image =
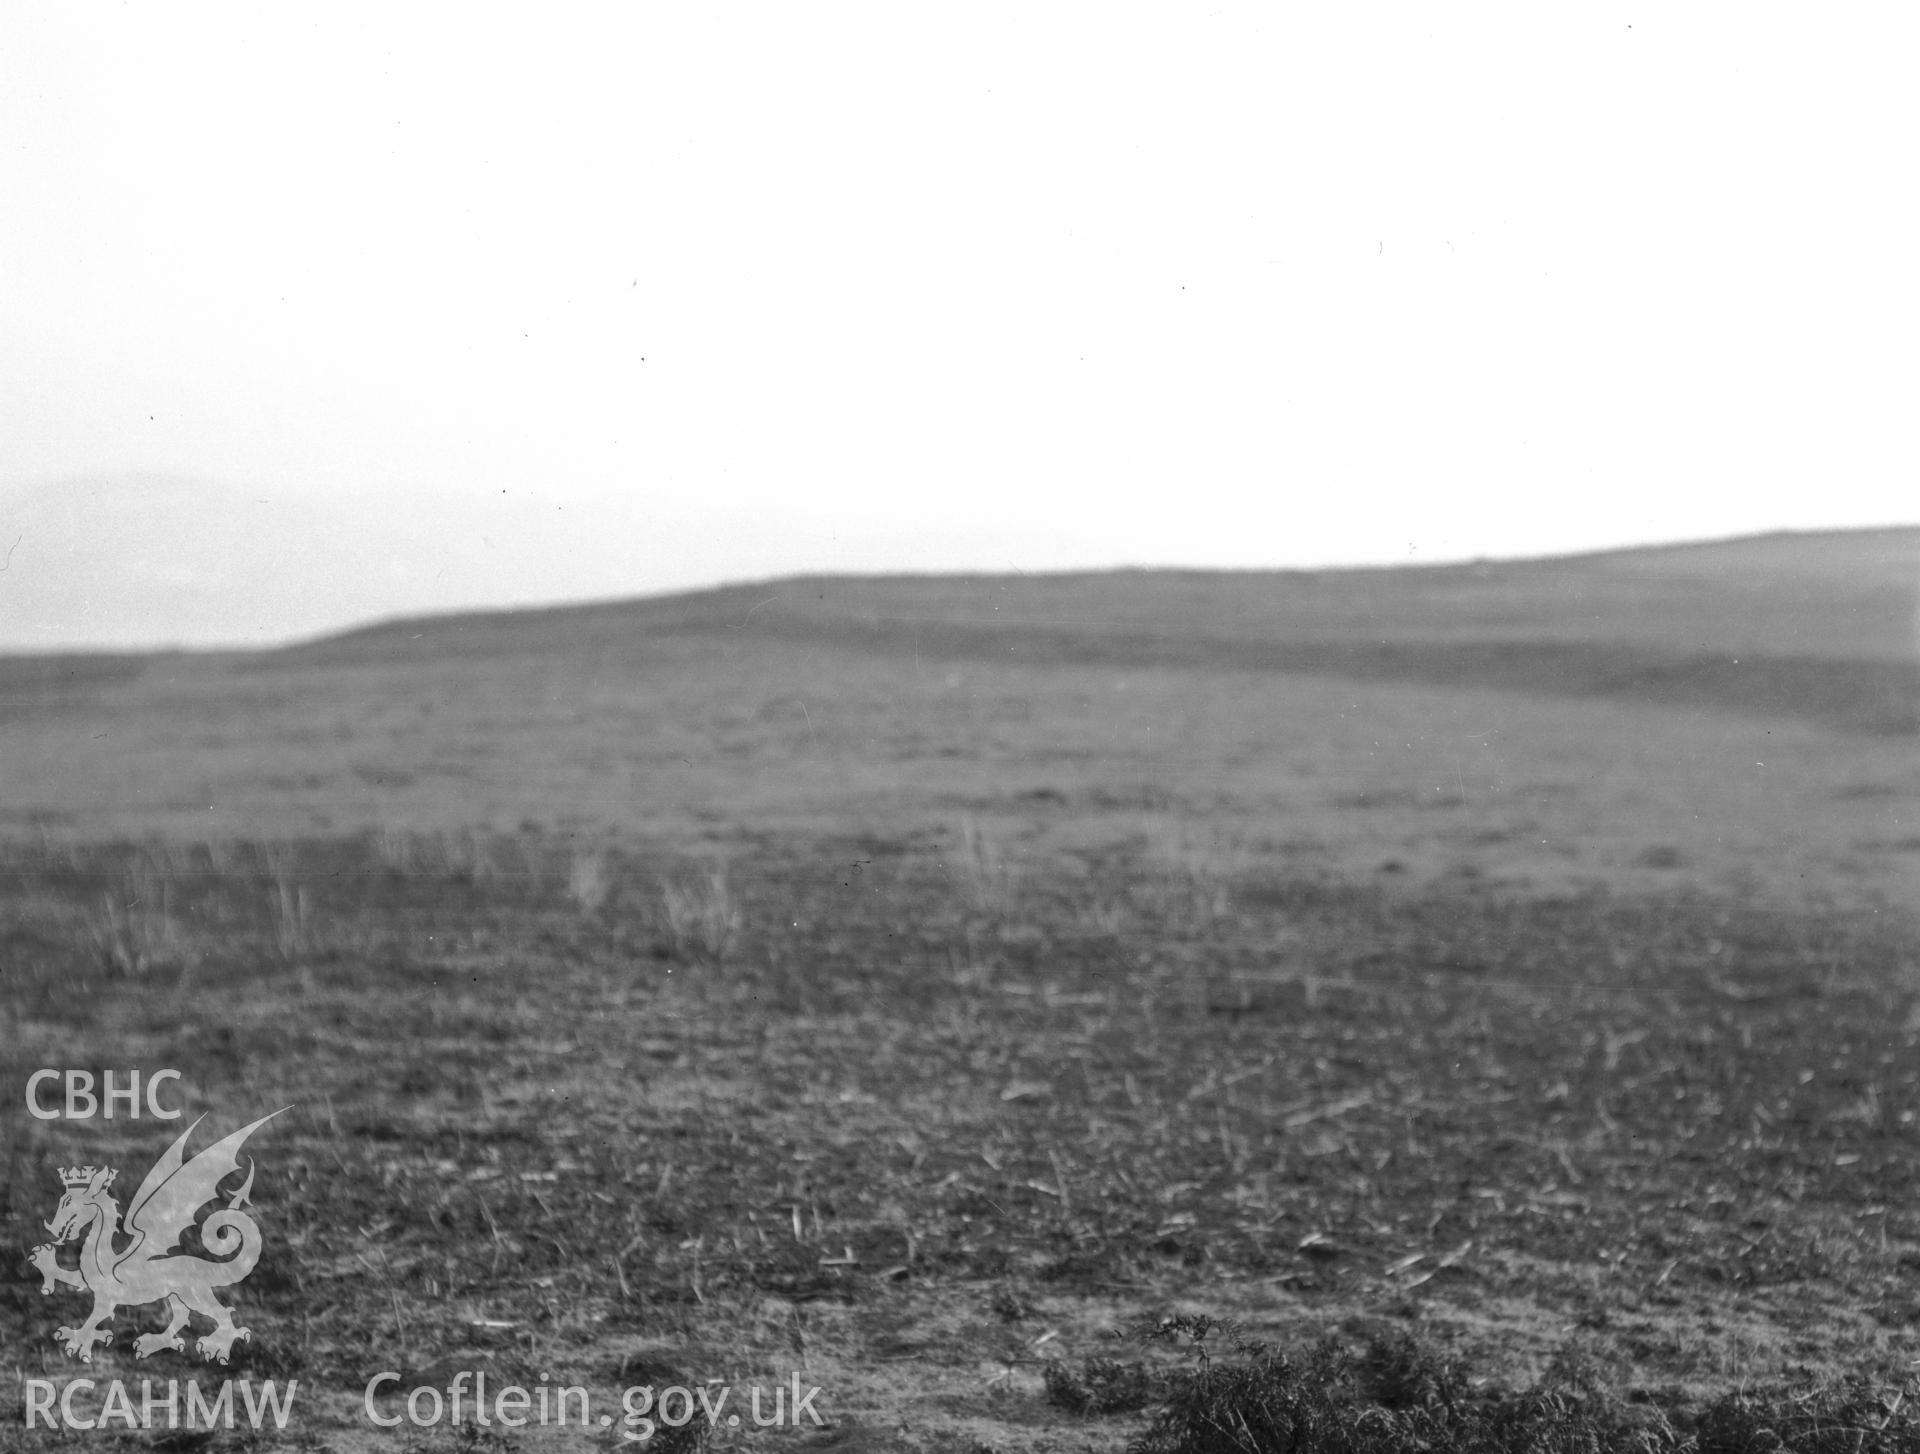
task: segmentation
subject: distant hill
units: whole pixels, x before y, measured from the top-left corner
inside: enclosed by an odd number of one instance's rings
[[[1902,733],[1920,729],[1920,527],[1760,537],[1542,559],[1403,568],[1253,572],[1138,570],[1044,575],[792,578],[683,594],[532,611],[478,613],[388,622],[271,653],[261,663],[335,664],[589,653],[619,655],[623,643],[707,634],[731,640],[779,639],[919,658],[1179,666],[1477,686],[1559,695],[1612,697],[1790,716],[1855,730]]]
[[[272,650],[0,657],[0,836],[199,839],[476,828],[654,835],[683,845],[735,830],[947,832],[977,812],[1091,843],[1204,830],[1297,847],[1363,874],[1390,860],[1426,874],[1456,867],[1533,882],[1625,882],[1636,874],[1812,895],[1920,894],[1920,791],[1911,739],[1920,732],[1920,529],[1749,540],[1438,568],[1276,572],[1118,571],[1067,575],[796,578],[558,609],[418,617]]]
[[[68,703],[107,682],[126,684],[163,663],[218,695],[217,679],[296,671],[507,660],[589,660],[615,670],[663,641],[808,645],[870,657],[1036,664],[1130,665],[1393,681],[1701,707],[1806,720],[1853,731],[1902,734],[1920,730],[1920,527],[1760,537],[1552,558],[1422,567],[1297,571],[1128,570],[1040,575],[797,577],[680,594],[553,608],[432,616],[390,621],[276,650],[0,658],[0,715]]]

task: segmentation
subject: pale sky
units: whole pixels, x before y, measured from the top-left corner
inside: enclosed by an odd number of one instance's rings
[[[1417,562],[1918,518],[1920,89],[1911,82],[1920,18],[1910,7],[1029,4],[11,6],[0,58],[0,647],[275,642],[404,612],[634,594],[787,572]]]

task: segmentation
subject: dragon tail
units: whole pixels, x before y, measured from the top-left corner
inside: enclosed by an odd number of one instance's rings
[[[210,1286],[224,1286],[241,1281],[254,1269],[262,1253],[263,1239],[258,1225],[243,1211],[222,1208],[210,1214],[200,1226],[201,1242],[213,1259],[207,1262],[206,1284]]]

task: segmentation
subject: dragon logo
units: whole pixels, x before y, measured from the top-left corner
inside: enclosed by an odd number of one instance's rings
[[[250,1330],[235,1326],[231,1310],[213,1296],[213,1289],[242,1281],[254,1268],[263,1249],[260,1228],[245,1211],[253,1181],[253,1163],[249,1158],[245,1182],[197,1225],[197,1242],[211,1256],[201,1256],[181,1245],[201,1208],[218,1199],[217,1184],[240,1169],[236,1154],[250,1135],[283,1111],[277,1111],[238,1130],[187,1160],[183,1148],[200,1120],[188,1127],[151,1168],[122,1218],[110,1189],[118,1173],[113,1168],[75,1167],[60,1172],[65,1191],[47,1228],[55,1240],[32,1249],[30,1260],[43,1276],[42,1295],[51,1295],[59,1284],[93,1294],[92,1313],[80,1327],[61,1326],[53,1335],[67,1354],[91,1363],[94,1346],[111,1343],[112,1331],[105,1326],[118,1307],[166,1300],[171,1320],[163,1332],[139,1336],[133,1346],[141,1359],[167,1348],[183,1354],[191,1314],[198,1313],[216,1325],[197,1342],[201,1358],[227,1364],[234,1341],[251,1337]],[[59,1245],[82,1238],[77,1271],[59,1266]]]

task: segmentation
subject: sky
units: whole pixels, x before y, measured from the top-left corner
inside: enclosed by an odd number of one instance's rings
[[[77,2],[9,10],[0,73],[0,649],[277,643],[395,614],[640,594],[793,572],[1413,563],[1920,519],[1914,400],[1920,397],[1920,194],[1913,185],[1920,96],[1909,75],[1920,19],[1909,7],[990,4],[128,6]]]

